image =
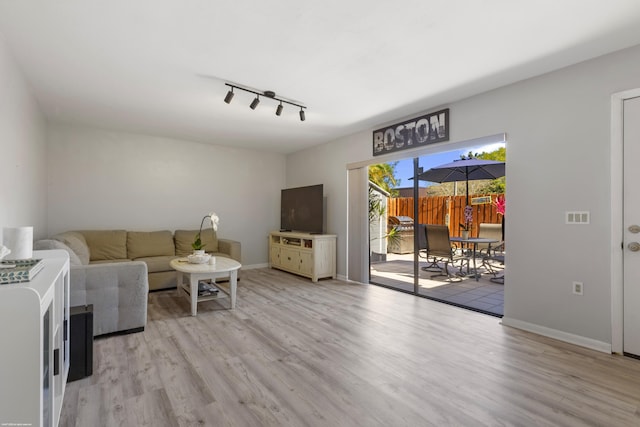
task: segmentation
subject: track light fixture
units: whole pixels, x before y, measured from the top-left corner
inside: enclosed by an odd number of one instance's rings
[[[259,92],[259,91],[227,83],[224,85],[231,87],[224,100],[228,105],[234,97],[234,89],[238,89],[244,91],[255,94],[256,96],[250,104],[250,109],[255,110],[260,102],[260,95],[280,102],[276,109],[276,115],[281,116],[284,107],[283,103],[289,104],[300,108],[299,116],[301,121],[305,121],[306,118],[304,110],[307,107],[288,100],[276,97],[275,92],[269,91]]]
[[[232,89],[230,89],[225,97],[224,102],[228,104],[231,102],[234,96],[233,87],[230,88]]]
[[[257,95],[255,99],[254,99],[250,105],[250,107],[253,111],[257,107],[260,102],[259,95]]]

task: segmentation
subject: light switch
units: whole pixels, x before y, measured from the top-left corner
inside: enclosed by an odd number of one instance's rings
[[[566,224],[578,224],[585,225],[590,223],[590,215],[589,211],[565,211]]]

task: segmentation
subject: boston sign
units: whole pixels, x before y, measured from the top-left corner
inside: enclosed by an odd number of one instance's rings
[[[449,140],[449,109],[445,109],[437,112],[432,113],[381,129],[373,131],[373,156],[380,155]]]

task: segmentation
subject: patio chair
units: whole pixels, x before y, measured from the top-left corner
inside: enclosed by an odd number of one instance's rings
[[[430,276],[431,278],[439,276],[445,276],[451,281],[455,276],[450,273],[448,267],[450,263],[453,267],[456,262],[460,262],[459,270],[457,276],[459,277],[465,274],[461,271],[466,261],[467,265],[470,258],[462,253],[458,253],[452,246],[450,239],[449,230],[446,225],[439,225],[427,224],[425,227],[427,244],[426,253],[427,259],[432,259],[432,263],[429,267],[438,266],[439,273]],[[438,263],[444,263],[444,267],[440,268]]]
[[[500,242],[499,244],[489,245],[482,255],[482,265],[488,272],[495,277],[490,278],[490,281],[495,283],[504,284],[505,253],[504,250],[504,242]]]
[[[502,244],[503,246],[502,226],[501,224],[485,223],[479,223],[478,238],[487,238],[496,240],[500,243],[489,244],[485,243],[478,243],[477,250],[481,255],[491,252],[493,246],[494,248]]]
[[[495,276],[491,278],[490,279],[491,282],[500,284],[504,285],[505,276],[504,272],[500,273],[499,273]]]
[[[420,268],[424,271],[433,272],[441,272],[442,270],[438,263],[438,258],[433,256],[429,257],[427,247],[427,235],[426,224],[418,224],[417,232],[419,237],[419,249],[418,254],[420,258],[424,258],[428,264]]]

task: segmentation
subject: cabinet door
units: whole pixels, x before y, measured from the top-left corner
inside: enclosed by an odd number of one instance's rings
[[[311,275],[313,271],[313,254],[310,252],[301,252],[299,262],[300,260],[299,267],[301,273],[307,275]]]
[[[299,250],[294,250],[283,248],[281,250],[281,266],[287,269],[294,271],[299,271],[299,264],[300,256]]]
[[[280,247],[275,245],[271,245],[270,252],[270,261],[272,265],[276,266],[280,266],[281,264],[281,249]]]

